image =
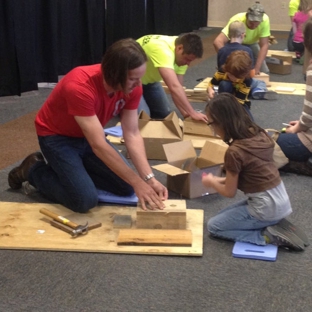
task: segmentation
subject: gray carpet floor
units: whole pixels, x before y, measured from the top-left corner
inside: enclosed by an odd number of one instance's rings
[[[11,250],[0,250],[0,311],[12,312],[23,311],[192,311],[230,312],[267,311],[277,312],[312,311],[311,281],[312,277],[312,246],[300,253],[279,249],[277,261],[273,262],[233,258],[231,254],[234,242],[211,239],[204,226],[203,257],[153,256],[41,251]],[[303,96],[279,95],[278,101],[252,101],[252,113],[257,123],[264,128],[282,128],[282,122],[297,119],[302,111]],[[312,242],[311,220],[312,222],[311,201],[312,178],[293,174],[282,173],[281,176],[287,189],[293,208],[291,220],[302,227]],[[0,98],[0,124],[5,123],[39,108],[51,90],[41,89],[38,91],[28,92],[19,97]],[[235,198],[229,199],[216,194],[186,201],[188,209],[203,209],[205,222],[223,208],[245,196],[239,191]],[[18,191],[10,190],[7,183],[7,174],[18,162],[0,170],[0,193],[1,201],[28,202],[48,202],[37,193],[27,196]],[[213,76],[217,58],[213,56],[188,70],[185,79],[185,87],[192,88],[198,83],[197,79]],[[271,81],[303,83],[302,66],[294,62],[291,75],[270,75]],[[270,49],[283,50],[286,46],[286,40],[281,40]],[[155,171],[156,176],[161,182],[166,183],[165,175]],[[193,103],[195,108],[205,108],[203,103]],[[170,192],[170,199],[181,198],[176,194]],[[115,124],[117,120],[112,120],[111,125]],[[151,160],[151,164],[160,163]]]

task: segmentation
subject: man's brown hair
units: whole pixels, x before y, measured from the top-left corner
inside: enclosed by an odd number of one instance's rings
[[[179,36],[175,41],[175,46],[182,44],[183,48],[183,54],[192,55],[196,56],[196,58],[201,58],[203,54],[203,44],[201,39],[197,34],[191,33],[187,33]]]
[[[120,40],[112,44],[106,51],[103,57],[101,65],[103,76],[107,84],[114,89],[118,89],[119,84],[125,92],[125,87],[129,70],[132,70],[139,67],[144,64],[147,60],[146,55],[140,44],[131,38]]]
[[[250,71],[252,68],[252,61],[248,53],[244,51],[240,50],[236,50],[238,51],[233,51],[227,58],[225,63],[222,67],[223,72],[228,72],[233,75],[237,78],[242,78],[249,77]]]

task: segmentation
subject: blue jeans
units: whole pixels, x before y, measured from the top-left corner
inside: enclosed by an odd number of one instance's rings
[[[94,154],[89,144],[85,138],[73,138],[64,136],[55,135],[51,136],[39,136],[39,142],[41,150],[47,161],[47,164],[43,162],[36,163],[31,169],[29,176],[29,182],[40,192],[52,201],[63,205],[76,212],[86,212],[97,205],[98,201],[98,194],[97,189],[105,190],[118,195],[125,196],[132,195],[134,192],[133,188],[114,173]],[[124,157],[123,159],[129,165]]]
[[[259,44],[257,43],[255,43],[250,45],[244,44],[244,45],[248,47],[252,50],[254,56],[255,62],[257,59],[259,54],[260,48]],[[260,73],[261,72],[268,74],[269,74],[269,69],[267,65],[265,59],[261,65],[260,69]]]
[[[235,91],[236,91],[234,87],[233,86],[232,82],[227,80],[221,80],[218,87],[218,93],[230,93],[234,95],[235,95]],[[246,111],[249,116],[250,116],[251,120],[255,120],[254,119],[251,113],[248,105],[246,104],[242,104],[242,105]]]
[[[251,88],[250,92],[251,98],[253,94],[256,89],[260,90],[267,91],[266,83],[264,81],[257,79],[252,78]]]
[[[247,209],[247,200],[243,200],[224,209],[219,213],[213,217],[207,222],[207,226],[208,230],[213,236],[229,240],[236,241],[246,242],[255,244],[260,245],[266,245],[265,238],[261,235],[261,231],[268,226],[278,223],[278,221],[269,221],[259,220],[250,215]]]
[[[303,162],[303,161],[307,161],[312,155],[312,154],[303,144],[298,137],[298,135],[294,133],[280,133],[276,142],[281,148],[284,153],[289,160]]]
[[[146,112],[151,118],[162,119],[169,115],[172,111],[167,95],[164,90],[160,82],[150,83],[152,84],[143,85],[143,94],[139,104],[138,110],[139,114],[142,110]]]

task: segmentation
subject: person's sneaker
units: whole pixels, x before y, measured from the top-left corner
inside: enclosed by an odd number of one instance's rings
[[[268,243],[271,244],[281,247],[296,251],[303,251],[305,247],[303,241],[296,235],[289,231],[282,228],[281,226],[277,225],[272,225],[274,226],[270,226],[266,227],[262,234],[269,239]]]
[[[312,169],[310,165],[306,162],[302,162],[294,161],[290,160],[286,165],[278,169],[281,170],[279,171],[293,173],[301,175],[312,176]]]
[[[28,180],[28,176],[30,168],[36,163],[40,161],[44,161],[44,157],[43,156],[40,152],[36,152],[31,154],[25,158],[23,162],[19,166],[14,168],[9,172],[8,179],[9,186],[13,189],[19,189],[22,187],[22,183]]]
[[[294,234],[300,238],[303,242],[306,247],[310,245],[309,240],[305,232],[297,226],[291,222],[286,218],[285,218],[278,222],[278,224],[279,226],[288,231]]]
[[[277,100],[277,92],[273,91],[257,90],[256,91],[252,93],[252,98],[258,100]]]

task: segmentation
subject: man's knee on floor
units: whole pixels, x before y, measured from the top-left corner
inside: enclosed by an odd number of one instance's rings
[[[98,202],[98,198],[97,194],[95,195],[90,195],[88,194],[84,196],[81,196],[75,200],[72,200],[68,208],[74,211],[74,212],[85,213],[96,206],[97,206]]]

